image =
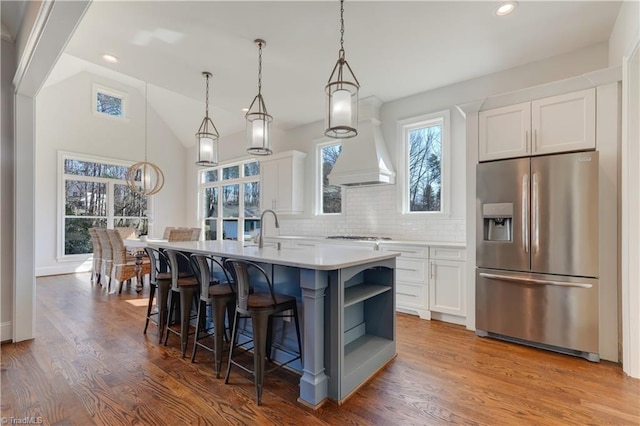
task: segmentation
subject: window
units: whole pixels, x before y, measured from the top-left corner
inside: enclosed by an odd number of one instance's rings
[[[260,163],[256,161],[247,161],[240,163],[222,166],[212,169],[208,169],[200,171],[200,193],[202,222],[205,230],[205,239],[210,240],[224,239],[237,240],[247,240],[257,233],[260,227]]]
[[[341,143],[326,143],[318,145],[319,171],[319,178],[321,182],[319,186],[321,190],[318,197],[318,214],[342,214],[342,187],[337,185],[330,185],[328,177],[332,170],[341,152],[342,148]]]
[[[148,230],[148,213],[147,198],[131,191],[124,180],[129,166],[120,164],[117,160],[94,158],[60,152],[59,159],[62,179],[61,186],[61,226],[62,234],[60,243],[59,258],[92,253],[92,244],[87,230],[91,227],[136,227],[140,233],[146,234]]]
[[[125,105],[126,95],[122,93],[95,85],[93,88],[92,105],[93,110],[96,114],[119,118],[125,118]]]
[[[401,121],[399,125],[401,136],[402,163],[400,167],[402,176],[402,213],[448,213],[448,167],[449,111],[437,113]]]

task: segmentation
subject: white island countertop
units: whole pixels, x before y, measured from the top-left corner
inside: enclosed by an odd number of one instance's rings
[[[365,248],[361,249],[333,247],[284,247],[280,250],[272,246],[267,246],[260,248],[251,243],[228,240],[218,241],[209,240],[205,241],[173,242],[155,242],[149,241],[148,245],[152,247],[173,249],[193,253],[197,253],[229,258],[235,258],[286,266],[318,270],[334,270],[393,258],[399,256],[399,253],[384,251],[373,251]]]

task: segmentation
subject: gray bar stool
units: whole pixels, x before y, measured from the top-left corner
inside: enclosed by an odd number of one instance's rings
[[[271,334],[271,318],[286,317],[294,317],[299,350],[299,354],[292,354],[293,358],[282,364],[277,365],[274,369],[288,364],[298,359],[302,360],[302,349],[297,304],[295,297],[274,292],[273,284],[265,270],[257,264],[249,261],[234,259],[227,259],[224,263],[225,267],[231,272],[237,287],[236,308],[234,319],[228,365],[224,384],[228,383],[232,364],[254,375],[257,405],[262,405],[262,395],[264,376],[265,357],[270,358],[271,354],[267,352],[267,341]],[[238,318],[251,318],[253,335],[253,349],[254,367],[253,371],[233,360],[233,352],[237,343],[238,323]],[[268,287],[268,292],[256,292],[250,278],[250,271],[253,271],[263,278]],[[281,313],[292,309],[294,315],[286,315]],[[245,351],[252,349],[246,348]]]
[[[188,342],[190,320],[195,317],[191,317],[191,310],[192,304],[197,295],[199,284],[197,278],[193,275],[192,271],[180,271],[179,264],[186,264],[191,270],[191,264],[188,256],[179,251],[167,249],[166,254],[171,273],[172,283],[169,295],[169,307],[167,315],[167,324],[164,344],[167,345],[170,332],[180,337],[181,345],[181,355],[184,359]],[[171,328],[172,323],[171,319],[175,311],[178,306],[176,302],[177,297],[180,299],[180,329],[176,330]],[[183,260],[180,263],[179,259]]]
[[[149,247],[145,247],[145,251],[150,260],[151,265],[150,274],[150,284],[149,301],[146,316],[145,328],[143,334],[146,334],[150,320],[153,321],[152,317],[157,317],[155,322],[158,326],[158,343],[162,342],[167,315],[167,306],[168,296],[171,289],[171,273],[162,271],[163,264],[170,271],[170,266],[165,254],[157,249]],[[156,303],[156,311],[152,312],[154,296],[157,290]]]
[[[230,325],[235,311],[235,301],[236,297],[234,285],[221,261],[211,256],[196,254],[191,255],[192,266],[200,284],[200,300],[198,306],[195,337],[191,359],[191,363],[195,361],[196,352],[198,347],[214,352],[216,377],[220,377],[223,347],[223,339],[226,335],[225,328],[225,311],[229,314],[228,318]],[[206,328],[208,306],[212,307],[212,314],[213,328]],[[214,347],[212,348],[200,341],[210,336],[212,331],[214,336]]]

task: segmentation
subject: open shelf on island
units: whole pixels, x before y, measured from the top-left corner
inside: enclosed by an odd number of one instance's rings
[[[387,285],[367,284],[360,284],[355,286],[349,287],[345,289],[344,300],[344,307],[348,307],[352,305],[363,301],[380,294],[391,290],[392,287]]]
[[[344,373],[348,375],[356,368],[366,363],[369,359],[374,358],[376,353],[393,344],[392,340],[372,335],[366,334],[346,345],[344,349],[345,363]]]

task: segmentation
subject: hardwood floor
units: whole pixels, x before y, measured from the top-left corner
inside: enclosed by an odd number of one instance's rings
[[[315,412],[296,403],[299,376],[283,371],[266,376],[262,407],[255,406],[253,385],[248,375],[235,370],[228,386],[214,376],[212,354],[200,351],[197,364],[181,358],[177,340],[171,337],[167,348],[157,344],[157,329],[151,325],[147,335],[143,335],[145,305],[130,303],[147,297],[125,288],[122,295],[110,295],[90,284],[88,273],[37,279],[36,340],[1,346],[1,415],[8,418],[41,417],[42,424],[87,425],[265,424],[283,425],[405,425],[462,424],[513,425],[597,424],[640,425],[640,381],[624,375],[619,365],[607,361],[596,364],[580,359],[476,336],[462,327],[435,321],[424,321],[408,315],[398,314],[398,357],[343,405],[328,403]]]

